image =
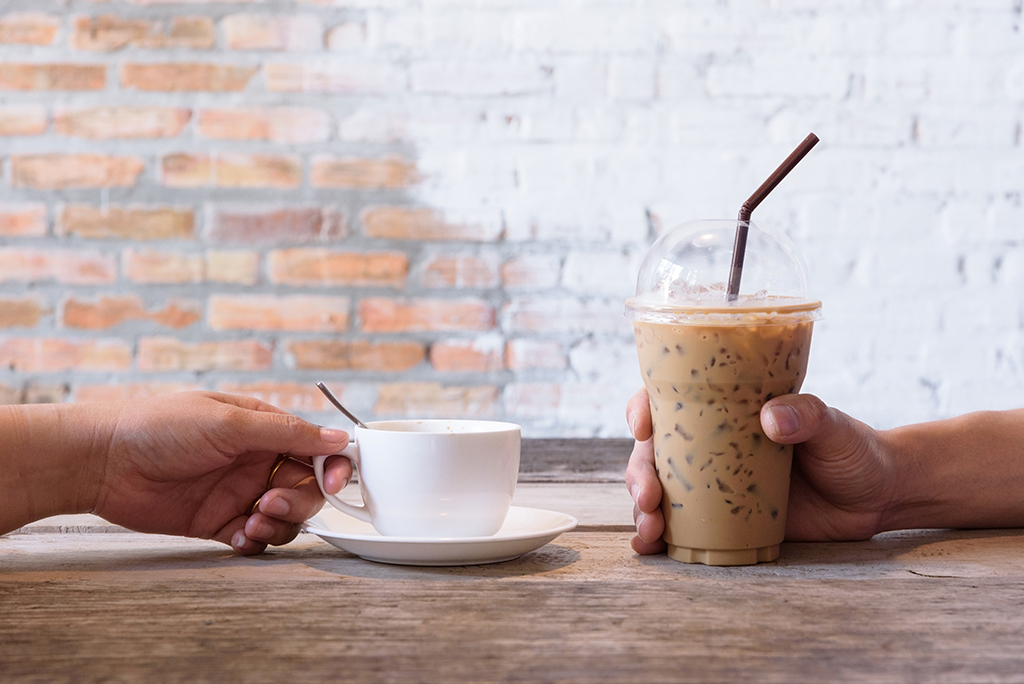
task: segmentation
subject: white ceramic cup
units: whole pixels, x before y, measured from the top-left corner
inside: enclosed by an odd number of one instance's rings
[[[388,536],[441,538],[491,536],[500,529],[509,511],[518,475],[521,437],[520,426],[505,422],[470,420],[397,420],[370,422],[366,428],[355,427],[353,442],[340,453],[351,459],[357,469],[363,505],[353,505],[325,492],[323,486],[325,456],[314,457],[313,464],[317,481],[326,500],[337,509],[372,525],[380,534]]]

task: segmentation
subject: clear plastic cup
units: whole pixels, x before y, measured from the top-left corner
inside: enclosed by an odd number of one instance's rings
[[[820,316],[821,303],[807,295],[805,268],[791,241],[749,224],[739,298],[729,302],[726,293],[737,221],[709,220],[687,223],[662,236],[652,246],[640,268],[636,296],[626,301],[626,316],[632,318],[643,380],[649,392],[654,429],[655,462],[662,488],[669,556],[679,561],[721,565],[742,565],[777,559],[785,530],[793,446],[773,443],[765,436],[759,420],[761,406],[772,397],[799,391],[805,375],[813,324]]]

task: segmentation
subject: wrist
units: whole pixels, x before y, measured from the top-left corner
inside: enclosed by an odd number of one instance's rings
[[[5,501],[0,513],[0,533],[6,532],[33,521],[53,515],[93,511],[102,481],[111,430],[103,422],[99,404],[41,404],[0,407],[0,431],[5,441],[0,447],[0,461],[4,469],[0,473],[0,500]]]

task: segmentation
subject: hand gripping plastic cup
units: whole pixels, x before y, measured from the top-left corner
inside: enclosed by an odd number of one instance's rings
[[[820,317],[821,303],[807,296],[805,269],[791,242],[783,236],[771,235],[748,222],[746,253],[739,296],[732,301],[726,294],[737,222],[730,219],[689,222],[657,239],[641,265],[635,297],[626,301],[626,315],[633,321],[640,366],[649,395],[653,421],[656,468],[662,485],[668,555],[678,561],[716,565],[745,565],[777,559],[785,532],[793,447],[770,442],[761,428],[760,409],[770,398],[799,391],[806,371],[813,322]]]

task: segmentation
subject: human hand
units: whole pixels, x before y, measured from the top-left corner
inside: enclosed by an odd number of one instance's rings
[[[312,456],[340,452],[348,443],[348,434],[341,430],[322,428],[253,398],[210,392],[187,392],[126,404],[106,405],[102,410],[116,413],[104,461],[94,471],[99,474],[93,512],[106,519],[138,531],[216,539],[247,555],[260,553],[268,546],[289,543],[298,534],[298,525],[321,509],[323,501],[309,464]],[[330,460],[326,480],[330,488],[341,489],[353,473],[348,459],[337,457]],[[290,456],[275,473],[268,492],[268,479],[279,453]],[[250,508],[259,497],[258,509],[250,515]]]
[[[885,435],[835,409],[829,408],[814,395],[786,395],[767,401],[760,414],[762,427],[769,439],[781,444],[795,444],[787,520],[786,539],[792,541],[813,541],[866,539],[883,530],[883,522],[896,501],[897,481],[891,446]],[[649,554],[663,552],[664,517],[660,507],[662,491],[655,469],[650,408],[646,389],[641,389],[627,403],[627,420],[636,442],[627,468],[625,480],[634,500],[634,518],[638,532],[631,544],[636,553]]]

